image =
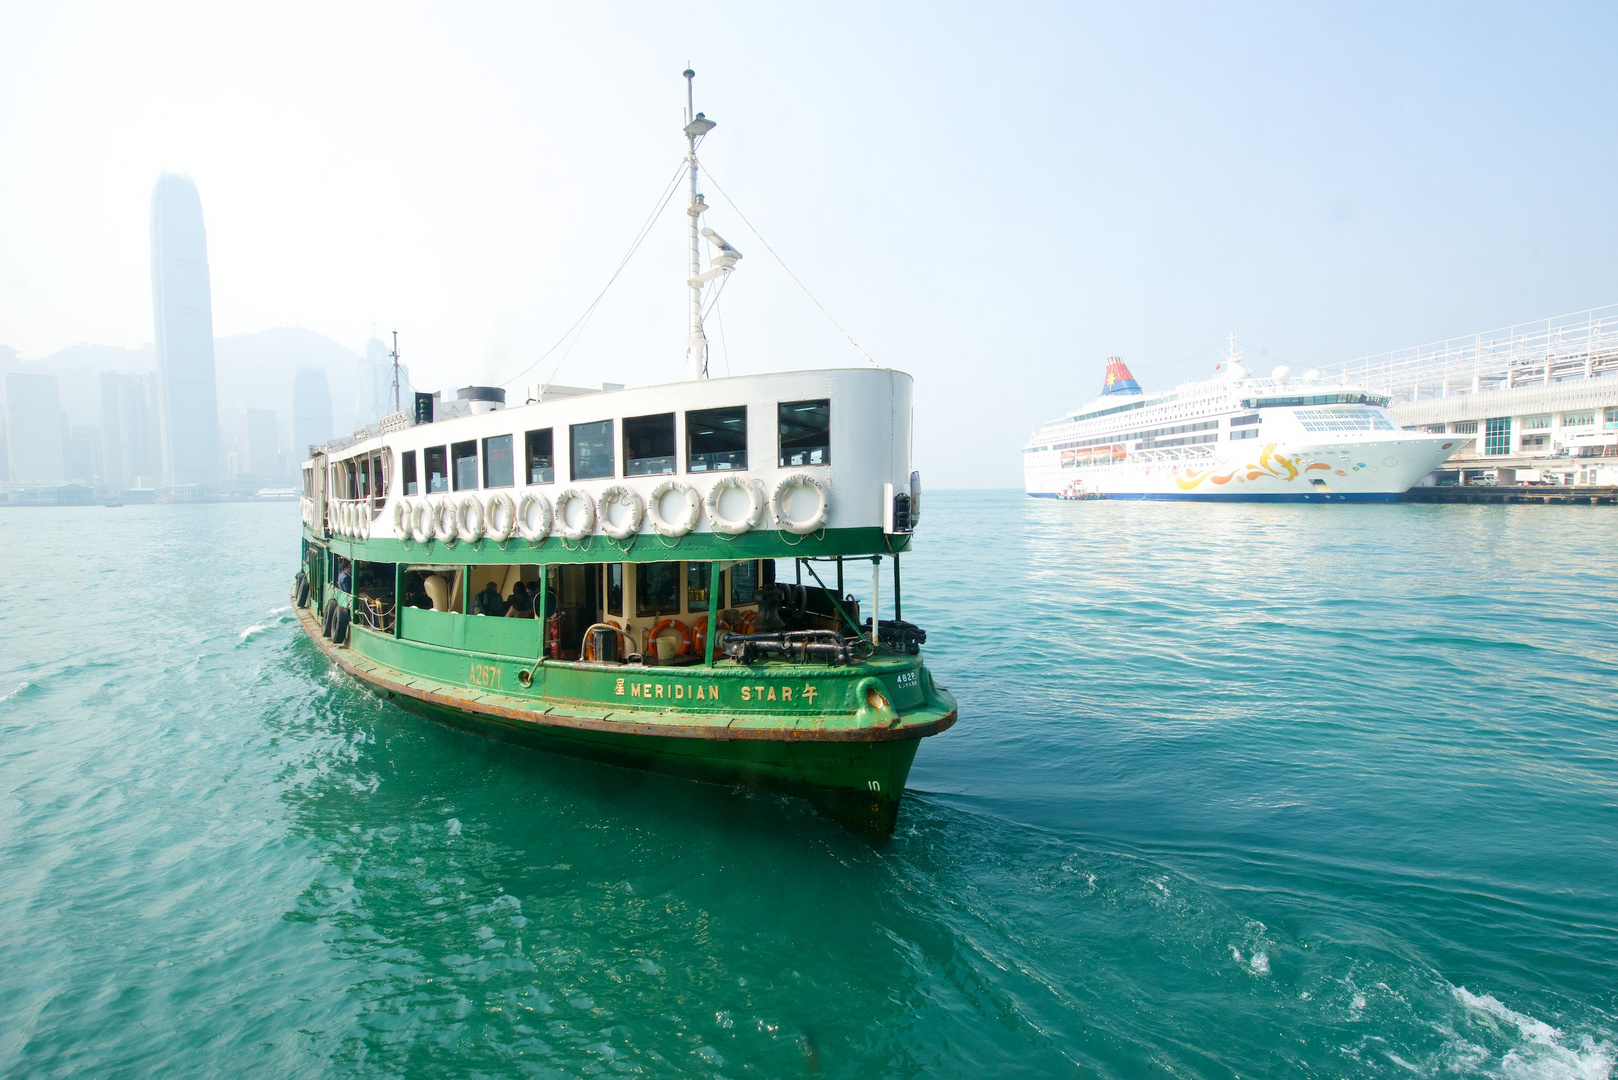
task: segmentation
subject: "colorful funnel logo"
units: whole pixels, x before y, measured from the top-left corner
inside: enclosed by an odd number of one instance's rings
[[[1142,390],[1120,357],[1109,357],[1107,363],[1106,372],[1102,395],[1132,395],[1141,394]]]

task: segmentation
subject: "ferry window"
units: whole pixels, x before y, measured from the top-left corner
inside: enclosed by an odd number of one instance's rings
[[[407,496],[419,495],[417,471],[417,451],[402,451],[402,466],[403,494]]]
[[[511,487],[514,482],[514,464],[512,450],[513,436],[503,435],[483,439],[484,473],[484,486],[488,488]]]
[[[623,425],[625,476],[657,475],[675,473],[675,435],[674,414],[666,414],[625,418]]]
[[[424,470],[427,478],[429,494],[449,491],[447,446],[441,446],[424,449]]]
[[[784,402],[779,405],[780,467],[829,464],[829,399]]]
[[[554,481],[553,456],[553,433],[551,428],[528,431],[525,438],[527,480],[528,484],[548,484]]]
[[[745,470],[747,466],[746,406],[690,411],[686,415],[688,472],[729,470]]]
[[[682,563],[677,562],[638,563],[636,575],[636,617],[671,615],[680,613],[680,575]]]
[[[477,444],[475,440],[451,444],[453,486],[455,491],[466,490],[474,490],[478,489]]]
[[[570,447],[571,479],[575,481],[613,477],[615,473],[615,463],[613,445],[613,421],[608,421],[571,425],[570,430]]]
[[[623,587],[624,567],[622,563],[610,563],[605,565],[606,577],[606,606],[608,614],[622,617],[624,613],[623,606]]]
[[[755,603],[755,595],[759,587],[758,562],[744,562],[734,565],[730,570],[729,606],[733,607]]]
[[[384,498],[387,492],[387,471],[385,463],[388,459],[387,454],[381,450],[372,454],[370,459],[372,478],[371,493],[378,500]]]
[[[694,612],[705,609],[708,602],[709,588],[709,564],[693,562],[686,564],[686,593],[687,611]]]

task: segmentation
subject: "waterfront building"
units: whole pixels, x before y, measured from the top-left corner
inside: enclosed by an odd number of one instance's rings
[[[151,485],[156,478],[157,462],[148,458],[148,448],[151,435],[148,431],[149,420],[146,378],[137,374],[107,371],[100,374],[102,457],[102,479],[105,484],[116,489]]]
[[[4,376],[6,446],[10,477],[13,482],[41,484],[60,483],[67,479],[66,427],[60,405],[57,379],[53,376],[12,372]]]
[[[278,479],[277,434],[277,417],[273,410],[248,408],[242,411],[238,467],[237,474],[265,481]]]
[[[1457,455],[1428,477],[1427,483],[1463,483],[1481,477],[1504,483],[1526,481],[1583,484],[1618,484],[1618,304],[1350,361],[1334,370],[1342,379],[1391,397],[1389,413],[1405,428],[1465,437]]]
[[[152,196],[150,228],[155,339],[161,387],[163,462],[167,482],[174,485],[205,484],[218,480],[220,466],[217,399],[210,288],[203,214],[196,188],[188,177],[164,173],[157,181]]]
[[[92,425],[70,425],[68,443],[68,476],[74,482],[95,486],[103,484],[102,461],[102,440],[100,427]]]
[[[296,372],[293,389],[293,448],[296,458],[301,462],[312,446],[325,444],[334,434],[331,392],[326,375],[320,368],[302,367]]]

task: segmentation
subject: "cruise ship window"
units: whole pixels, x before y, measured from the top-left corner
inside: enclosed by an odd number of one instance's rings
[[[512,452],[513,436],[503,435],[483,439],[483,450],[484,488],[512,487],[514,483],[514,464]]]
[[[477,445],[475,440],[455,443],[451,447],[453,486],[454,490],[476,490],[478,486]]]
[[[792,467],[829,464],[829,399],[784,402],[779,405],[780,467]]]
[[[401,452],[402,464],[403,495],[414,496],[419,494],[417,472],[417,452],[413,450]]]
[[[575,481],[592,479],[609,478],[615,476],[615,464],[613,444],[613,421],[606,421],[572,425],[570,429],[570,455],[571,479]]]
[[[637,563],[636,578],[636,617],[675,615],[680,612],[680,575],[682,563],[677,562]]]
[[[439,493],[449,490],[448,475],[447,450],[445,446],[424,448],[424,473],[427,480],[427,493]]]
[[[745,470],[747,466],[747,439],[746,406],[690,411],[686,413],[687,449],[687,469],[691,472],[730,470]]]
[[[625,418],[623,425],[625,476],[636,476],[670,474],[676,472],[675,455],[675,434],[674,413]]]
[[[622,617],[624,613],[623,604],[623,592],[624,564],[620,563],[609,563],[605,565],[606,581],[606,608],[608,614]]]
[[[548,484],[554,481],[553,456],[553,432],[550,428],[527,431],[525,438],[526,473],[528,484]]]

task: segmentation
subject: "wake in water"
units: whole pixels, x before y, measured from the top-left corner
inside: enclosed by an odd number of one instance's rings
[[[1585,1034],[1570,1039],[1560,1030],[1538,1019],[1513,1010],[1491,995],[1473,993],[1463,987],[1453,987],[1454,996],[1487,1027],[1518,1043],[1505,1052],[1496,1066],[1491,1068],[1491,1054],[1484,1048],[1458,1038],[1456,1047],[1457,1059],[1452,1067],[1466,1070],[1481,1069],[1492,1075],[1553,1080],[1609,1080],[1618,1061],[1612,1042]],[[1514,1037],[1506,1028],[1515,1029]]]
[[[265,621],[253,624],[239,632],[238,642],[243,643],[260,634],[291,622],[293,618],[288,614],[293,610],[289,604],[271,609],[267,614],[269,618]]]
[[[26,681],[23,681],[18,684],[10,691],[0,696],[0,704],[4,704],[14,698],[28,690],[33,685]]]

